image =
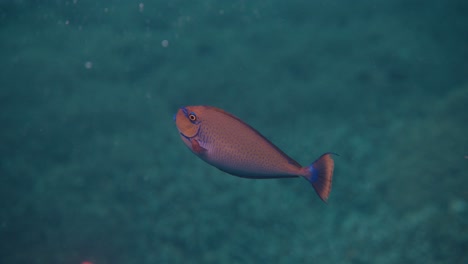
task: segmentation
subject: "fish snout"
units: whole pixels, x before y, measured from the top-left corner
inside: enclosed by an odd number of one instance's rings
[[[181,107],[178,111],[174,116],[175,122],[178,129],[181,134],[188,138],[189,138],[193,137],[197,135],[199,129],[199,125],[195,124],[191,121],[190,120],[188,116],[188,111],[185,107]]]

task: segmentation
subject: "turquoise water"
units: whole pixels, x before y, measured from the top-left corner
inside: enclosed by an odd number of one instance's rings
[[[11,0],[0,2],[0,199],[0,263],[246,263],[468,263],[468,43],[468,5],[466,1],[369,0],[303,1],[31,1]],[[320,200],[307,182],[301,179],[249,180],[228,175],[206,164],[191,153],[181,141],[172,118],[179,106],[200,104],[218,106],[236,115],[254,127],[300,163],[306,165],[326,151],[336,152],[333,188],[327,205]]]

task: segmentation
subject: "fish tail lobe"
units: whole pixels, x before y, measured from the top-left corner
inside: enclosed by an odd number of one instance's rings
[[[304,168],[307,168],[307,173],[304,177],[310,182],[318,195],[326,204],[331,190],[333,173],[334,169],[334,161],[331,156],[331,155],[335,153],[326,153],[321,156],[309,166]]]

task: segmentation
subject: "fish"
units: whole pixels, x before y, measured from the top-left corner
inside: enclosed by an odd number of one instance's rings
[[[207,163],[226,173],[243,178],[260,179],[294,178],[301,177],[306,179],[313,187],[320,198],[327,203],[331,190],[334,167],[333,152],[326,152],[308,166],[302,166],[272,143],[255,129],[234,115],[216,107],[203,105],[181,107],[174,116],[174,120],[182,140],[193,153]]]

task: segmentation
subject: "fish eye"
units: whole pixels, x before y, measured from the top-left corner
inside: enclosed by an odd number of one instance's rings
[[[196,115],[194,113],[190,113],[188,116],[188,117],[190,120],[191,121],[196,121],[197,119]]]

